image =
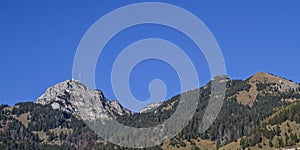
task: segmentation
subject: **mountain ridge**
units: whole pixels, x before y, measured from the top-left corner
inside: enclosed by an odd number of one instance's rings
[[[106,99],[102,91],[95,89],[90,89],[83,84],[76,80],[67,80],[56,84],[47,89],[44,94],[41,95],[36,101],[37,103],[44,104],[51,104],[52,108],[61,110],[74,113],[72,112],[79,111],[76,109],[80,103],[94,107],[90,104],[86,104],[86,102],[77,102],[73,104],[69,105],[65,104],[67,103],[71,104],[65,100],[69,97],[68,93],[76,88],[77,86],[79,94],[75,95],[76,99],[78,99],[79,95],[87,95],[89,99],[93,99],[93,101],[103,101],[104,105],[103,106],[105,109],[105,106],[111,108],[110,115],[114,116],[116,113],[120,115],[129,114],[135,113],[125,108],[116,100],[111,101]],[[258,95],[257,87],[256,83],[265,83],[274,84],[274,83],[278,86],[283,87],[278,90],[284,91],[292,89],[299,88],[299,84],[295,83],[290,80],[279,77],[275,75],[264,72],[258,72],[244,81],[248,81],[251,86],[247,91],[241,91],[236,94],[238,102],[243,103],[241,104],[252,106],[256,96]],[[160,106],[163,103],[162,102],[150,104],[141,110],[140,113],[143,113],[151,111]],[[94,113],[89,115],[85,115],[84,118],[92,118],[92,116],[97,117]],[[52,90],[55,94],[50,94]],[[89,96],[90,93],[94,99]],[[61,94],[58,96],[54,95],[56,94]],[[109,116],[105,115],[104,118]],[[57,100],[58,98],[58,102],[54,102]]]
[[[211,81],[206,85],[198,89],[190,90],[175,96],[159,105],[152,108],[148,111],[140,113],[126,113],[118,101],[111,101],[107,100],[102,92],[98,90],[89,89],[79,82],[70,80],[65,81],[48,88],[45,93],[40,96],[37,103],[27,102],[18,103],[14,106],[1,105],[0,122],[0,149],[19,147],[24,149],[24,147],[31,147],[31,149],[50,149],[51,147],[69,149],[131,149],[118,146],[102,139],[84,123],[85,119],[95,118],[105,120],[108,115],[117,120],[118,122],[127,126],[139,128],[156,126],[169,118],[176,110],[181,94],[192,96],[198,93],[199,97],[199,102],[193,118],[187,126],[179,133],[174,137],[159,145],[145,149],[221,149],[268,149],[291,148],[300,147],[300,106],[300,88],[298,83],[293,83],[289,80],[265,73],[258,73],[245,80],[226,80],[227,83],[225,99],[219,114],[210,128],[203,133],[199,133],[199,122],[201,121],[211,95]],[[86,117],[80,117],[80,105],[82,100],[86,100],[86,106],[100,110],[95,112],[90,113],[93,109],[88,109],[82,114]],[[254,90],[255,95],[251,95]],[[99,101],[94,104],[93,101]]]

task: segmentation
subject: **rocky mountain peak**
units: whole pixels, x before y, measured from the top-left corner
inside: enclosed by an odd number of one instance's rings
[[[101,91],[88,88],[77,80],[68,80],[57,84],[47,89],[46,92],[39,97],[36,102],[43,105],[50,105],[54,109],[58,109],[62,111],[66,111],[66,112],[75,114],[75,115],[82,119],[88,119],[107,118],[111,116],[115,117],[117,115],[128,115],[133,114],[129,110],[125,109],[116,101],[111,101],[107,100]]]

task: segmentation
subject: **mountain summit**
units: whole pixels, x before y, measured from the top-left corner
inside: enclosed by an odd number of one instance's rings
[[[126,114],[128,115],[132,113],[129,110],[125,109],[116,101],[108,101],[105,97],[102,92],[98,90],[90,89],[78,81],[74,80],[68,80],[57,84],[47,89],[46,92],[39,97],[36,102],[43,105],[51,105],[52,108],[67,112],[72,113],[78,117],[80,116],[83,119],[87,119],[106,118],[110,117],[108,115],[115,117],[118,115],[121,116]]]
[[[254,82],[269,83],[274,83],[278,85],[281,85],[284,91],[285,90],[299,87],[299,84],[295,83],[290,80],[289,80],[282,78],[278,77],[274,75],[263,72],[259,72],[257,73],[250,78],[250,82]]]
[[[257,96],[260,95],[272,94],[274,95],[284,92],[282,93],[287,92],[290,90],[296,90],[300,87],[299,84],[283,78],[278,77],[274,75],[263,72],[259,72],[247,79],[244,84],[247,85],[246,88],[241,91],[238,91],[235,95],[238,102],[245,105],[249,105],[251,108],[253,104],[257,99]],[[285,99],[283,100],[287,100],[289,99]]]

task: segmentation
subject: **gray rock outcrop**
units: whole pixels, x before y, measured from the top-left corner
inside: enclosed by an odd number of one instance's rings
[[[67,80],[67,81],[59,83],[47,89],[46,92],[39,97],[36,102],[43,105],[51,105],[52,108],[74,114],[75,116],[84,120],[105,119],[112,117],[114,118],[119,115],[130,115],[133,113],[127,109],[125,109],[116,101],[111,101],[107,100],[101,91],[97,90],[91,89],[87,87],[78,81],[74,80]]]

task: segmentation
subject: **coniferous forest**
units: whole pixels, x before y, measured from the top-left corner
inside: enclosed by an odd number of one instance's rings
[[[157,146],[143,149],[174,149],[178,148],[191,149],[262,149],[295,148],[300,147],[300,87],[285,89],[275,82],[269,81],[257,81],[252,78],[245,80],[228,80],[226,87],[226,96],[219,115],[210,128],[203,133],[199,133],[199,123],[202,118],[209,100],[211,88],[211,82],[201,88],[189,91],[185,94],[192,96],[199,91],[199,102],[193,118],[185,128],[181,132],[171,139]],[[49,105],[43,105],[31,102],[21,102],[11,106],[3,104],[0,107],[0,149],[130,149],[109,143],[100,137],[86,125],[83,121],[72,114],[67,112],[54,109]],[[139,128],[144,127],[149,127],[157,125],[169,118],[175,111],[178,104],[180,95],[177,95],[172,98],[153,110],[145,113],[136,113],[132,115],[123,115],[116,118],[119,122],[125,125]],[[250,103],[245,105],[245,99],[254,100]],[[251,97],[254,90],[257,97]]]

